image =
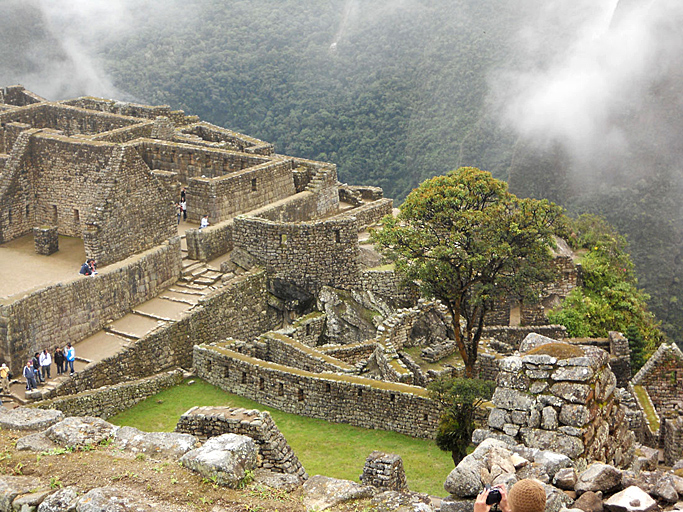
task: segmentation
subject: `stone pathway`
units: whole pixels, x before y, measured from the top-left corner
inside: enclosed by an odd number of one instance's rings
[[[74,366],[76,372],[81,371],[88,364],[113,355],[125,347],[148,334],[159,326],[179,320],[206,295],[223,286],[241,273],[238,269],[221,272],[221,264],[229,259],[229,253],[215,260],[205,263],[195,260],[189,260],[187,256],[187,246],[183,229],[181,234],[182,274],[179,280],[156,297],[135,307],[132,311],[123,317],[110,323],[102,330],[75,344],[77,359]],[[11,385],[12,400],[2,397],[4,407],[12,408],[25,402],[25,383],[22,377]],[[42,391],[50,390],[69,377],[68,374],[56,376],[56,367],[52,365],[52,378],[37,388]]]

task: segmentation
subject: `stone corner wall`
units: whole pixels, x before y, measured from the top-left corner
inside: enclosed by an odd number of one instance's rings
[[[219,407],[194,407],[181,416],[175,428],[176,432],[191,434],[203,439],[228,433],[232,433],[251,437],[255,442],[259,450],[259,467],[265,469],[276,472],[297,475],[301,480],[306,480],[308,476],[302,464],[276,425],[269,413],[256,410],[248,410],[241,408]]]
[[[581,347],[584,355],[567,358],[556,357],[544,354],[513,356],[501,360],[496,389],[492,401],[495,406],[488,417],[488,425],[491,432],[535,448],[546,449],[562,453],[574,459],[581,458],[591,461],[602,461],[620,467],[629,466],[633,456],[634,435],[629,430],[616,393],[616,379],[609,367],[609,355],[604,351],[594,347]]]
[[[663,426],[663,445],[664,463],[667,465],[672,466],[678,461],[683,459],[683,416],[680,415],[674,418],[665,419]]]

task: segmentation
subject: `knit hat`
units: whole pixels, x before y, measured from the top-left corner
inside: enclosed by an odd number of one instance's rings
[[[508,499],[512,512],[544,512],[546,501],[546,494],[542,484],[536,480],[530,479],[523,479],[514,484],[508,495]]]

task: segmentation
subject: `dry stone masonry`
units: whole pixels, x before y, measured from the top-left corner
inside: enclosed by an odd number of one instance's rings
[[[629,431],[624,412],[615,393],[616,380],[609,366],[609,355],[604,351],[595,347],[571,345],[537,335],[529,335],[522,344],[519,355],[508,357],[500,361],[496,388],[492,401],[495,406],[488,418],[488,432],[478,432],[479,439],[490,435],[514,443],[520,442],[527,446],[555,451],[575,459],[580,458],[605,462],[619,466],[628,466],[633,458],[634,434]]]

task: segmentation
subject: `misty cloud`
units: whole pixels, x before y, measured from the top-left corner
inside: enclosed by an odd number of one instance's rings
[[[540,11],[536,20],[532,20],[518,38],[521,59],[515,67],[496,74],[492,87],[494,103],[502,116],[502,122],[511,127],[526,141],[533,141],[539,148],[560,143],[578,165],[601,156],[615,157],[627,153],[634,142],[643,138],[637,131],[643,127],[632,124],[633,114],[643,108],[656,87],[677,71],[683,49],[679,23],[683,16],[683,3],[667,0],[635,2],[613,1],[592,2],[584,0],[568,6],[563,2],[555,2]],[[554,48],[549,55],[544,48],[547,33],[557,33],[564,42],[564,48]]]

